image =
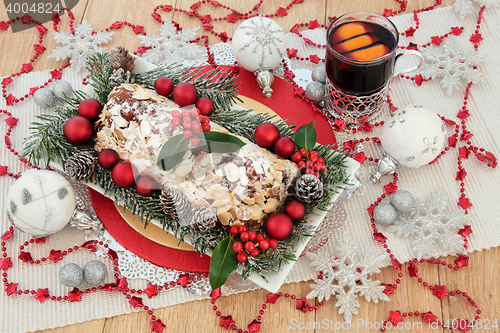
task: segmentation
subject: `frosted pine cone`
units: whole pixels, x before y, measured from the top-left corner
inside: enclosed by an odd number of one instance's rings
[[[119,69],[114,69],[113,72],[109,78],[110,83],[112,87],[117,87],[123,84],[124,83],[135,83],[135,79],[134,79],[131,74],[129,70],[125,72],[122,68],[117,68]]]
[[[216,224],[218,220],[215,209],[210,206],[199,206],[194,208],[188,220],[191,227],[195,232],[203,233],[213,228]]]
[[[296,181],[295,186],[295,196],[301,201],[308,204],[314,202],[318,200],[322,197],[323,193],[323,184],[316,176],[309,174],[304,174]]]
[[[135,58],[129,53],[127,49],[118,46],[113,48],[109,53],[110,62],[113,69],[122,68],[126,72],[131,72],[134,68],[134,62]]]
[[[68,159],[65,164],[65,170],[68,175],[72,178],[79,180],[85,180],[90,178],[95,170],[97,164],[94,157],[90,153],[86,152],[82,152],[74,155],[69,158]]]
[[[165,213],[175,218],[178,218],[188,214],[191,208],[191,205],[186,196],[180,191],[176,189],[168,188],[162,191],[160,195],[160,204]],[[187,221],[181,221],[186,219],[181,218],[180,220],[181,224],[187,226]]]

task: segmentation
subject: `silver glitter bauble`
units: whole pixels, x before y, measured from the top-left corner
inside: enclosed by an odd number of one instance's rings
[[[73,90],[72,86],[69,82],[65,81],[57,81],[52,88],[52,90],[54,94],[57,98],[68,97],[73,97]]]
[[[49,105],[55,104],[55,96],[51,89],[47,88],[39,88],[33,95],[35,103],[39,106],[41,107],[45,107]]]
[[[416,204],[413,196],[410,192],[403,190],[399,190],[393,194],[391,198],[390,203],[398,212],[405,213],[410,213],[414,208]]]
[[[74,263],[64,265],[60,270],[59,273],[59,281],[64,285],[70,287],[76,287],[82,282],[84,274],[82,268],[78,265]]]
[[[306,88],[306,96],[311,100],[315,102],[320,102],[323,98],[325,94],[325,85],[320,82],[316,81],[312,81],[314,82],[309,83]]]
[[[397,213],[395,209],[391,204],[387,203],[379,203],[376,207],[373,212],[373,217],[377,223],[383,226],[389,226],[393,224],[394,223],[397,216]]]
[[[84,266],[83,271],[84,278],[86,282],[92,285],[97,285],[104,281],[107,275],[107,268],[105,264],[100,261],[91,261]]]
[[[311,77],[312,75],[312,80],[315,81],[319,82],[323,84],[326,84],[326,76],[327,78],[326,70],[325,66],[318,66],[320,67],[316,67],[312,72]]]

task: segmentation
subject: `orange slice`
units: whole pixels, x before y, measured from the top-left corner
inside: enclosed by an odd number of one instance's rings
[[[356,22],[347,23],[340,26],[335,32],[332,37],[332,44],[336,44],[353,37],[365,34],[372,30],[366,25],[362,23]]]
[[[367,35],[362,35],[342,42],[334,46],[335,49],[340,53],[344,53],[369,46],[377,42],[377,40],[374,36],[370,34],[365,34]]]
[[[389,48],[386,45],[382,44],[378,44],[371,47],[345,54],[352,59],[363,61],[369,60],[373,60],[381,57],[390,52]]]

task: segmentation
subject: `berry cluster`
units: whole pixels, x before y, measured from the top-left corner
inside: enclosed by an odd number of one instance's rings
[[[298,164],[299,169],[305,169],[305,174],[312,174],[319,178],[320,178],[320,172],[326,171],[326,166],[322,157],[320,157],[317,151],[313,150],[308,153],[306,149],[300,149],[300,152],[295,152],[292,156],[292,160]],[[303,160],[305,156],[306,160]]]
[[[188,138],[191,137],[191,143],[196,146],[200,143],[200,139],[195,136],[203,132],[207,132],[211,129],[209,116],[203,116],[198,108],[194,108],[189,111],[185,110],[182,111],[178,110],[174,110],[171,114],[173,118],[171,121],[171,125],[175,127],[179,127],[184,130],[183,135]]]
[[[241,241],[234,241],[232,248],[235,253],[237,253],[237,258],[238,262],[243,263],[247,261],[248,257],[247,253],[253,257],[257,257],[260,253],[261,250],[264,251],[270,248],[275,249],[278,245],[278,241],[269,237],[266,237],[262,234],[258,234],[254,231],[248,231],[248,228],[245,226],[232,226],[230,229],[230,233],[235,236],[239,234]],[[257,245],[260,249],[257,248]]]

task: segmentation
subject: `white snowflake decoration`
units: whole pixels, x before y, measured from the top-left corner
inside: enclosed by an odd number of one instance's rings
[[[440,47],[430,47],[420,50],[424,58],[425,63],[420,72],[424,79],[434,78],[442,78],[441,83],[442,88],[449,96],[455,90],[462,86],[462,81],[476,83],[483,81],[483,74],[477,67],[482,61],[475,51],[465,52],[462,50],[455,39],[445,41]]]
[[[113,32],[109,32],[103,31],[92,34],[94,28],[84,19],[81,24],[74,28],[75,33],[74,35],[68,32],[52,32],[54,39],[57,44],[62,44],[62,46],[56,47],[48,57],[48,59],[54,59],[58,61],[71,58],[70,62],[72,67],[79,71],[83,68],[85,68],[87,59],[92,53],[108,51],[106,50],[108,49],[101,46],[112,40]]]
[[[151,48],[142,55],[144,59],[156,65],[168,65],[174,63],[184,63],[190,59],[192,64],[197,61],[203,61],[207,59],[199,57],[204,56],[204,49],[194,42],[198,36],[199,27],[193,28],[185,28],[179,32],[173,23],[166,21],[160,28],[160,37],[153,34],[148,34],[145,36],[138,36],[143,46]]]
[[[472,14],[474,10],[473,1],[481,7],[484,6],[486,7],[499,6],[500,4],[498,0],[456,0],[453,5],[454,10],[458,16],[462,19],[464,19],[466,15]]]
[[[314,279],[315,284],[309,285],[313,289],[307,296],[307,298],[317,298],[320,302],[324,299],[328,301],[332,295],[336,296],[337,302],[334,306],[339,307],[339,314],[344,314],[344,318],[346,322],[351,322],[352,318],[352,314],[358,314],[357,309],[360,306],[357,300],[357,296],[363,296],[368,301],[372,301],[376,304],[379,300],[384,301],[390,301],[390,298],[382,291],[386,288],[381,285],[380,281],[372,280],[369,276],[380,272],[380,268],[385,267],[384,262],[387,258],[387,255],[377,255],[372,252],[361,257],[358,253],[358,248],[356,242],[350,239],[346,232],[334,245],[337,258],[324,247],[317,251],[307,253],[307,256],[312,260],[312,264],[318,271],[322,271],[322,279]]]
[[[430,194],[425,203],[417,204],[416,208],[412,213],[406,214],[399,214],[394,224],[387,228],[388,231],[393,233],[400,237],[407,237],[412,236],[411,249],[419,260],[424,256],[429,257],[434,255],[438,255],[444,251],[449,255],[460,254],[468,254],[464,247],[465,242],[462,236],[458,234],[459,230],[464,228],[465,224],[469,224],[470,217],[459,210],[453,207],[448,197],[442,188],[436,192]]]

